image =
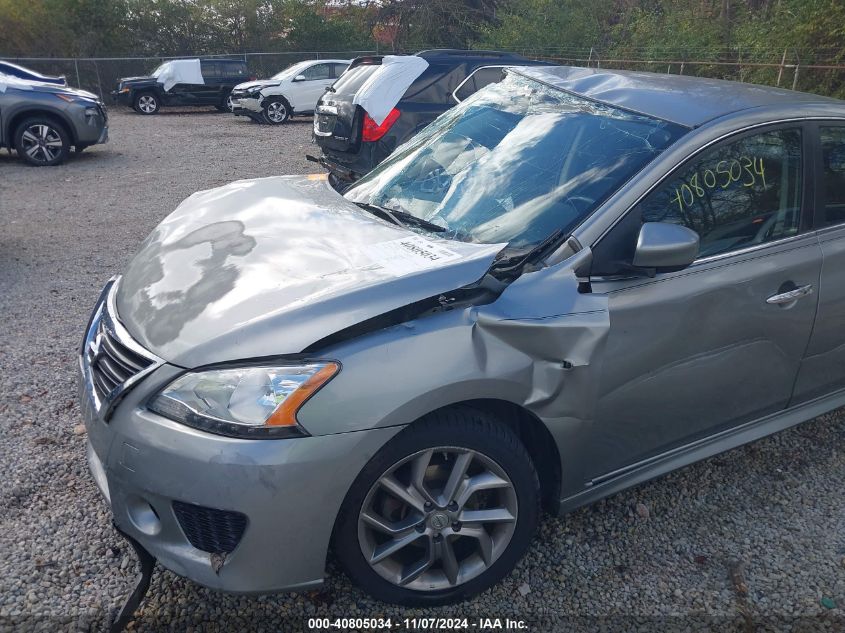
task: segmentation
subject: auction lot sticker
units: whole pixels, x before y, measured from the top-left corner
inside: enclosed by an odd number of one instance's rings
[[[365,246],[363,251],[370,259],[395,276],[401,276],[428,269],[435,268],[454,260],[461,258],[461,254],[448,248],[440,243],[429,240],[415,235],[389,241]]]

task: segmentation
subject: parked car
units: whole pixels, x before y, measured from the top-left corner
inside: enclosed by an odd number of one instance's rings
[[[72,146],[78,154],[90,145],[108,142],[108,120],[106,110],[100,98],[91,93],[54,84],[34,82],[0,74],[0,146],[15,150],[17,155],[34,166],[56,166],[67,158]]]
[[[53,84],[62,86],[66,86],[67,82],[65,76],[53,76],[45,75],[19,65],[9,62],[0,60],[0,75],[10,76],[25,80]]]
[[[347,68],[351,60],[333,59],[303,61],[292,65],[268,79],[248,82],[237,85],[232,92],[232,111],[236,115],[249,117],[258,122],[276,125],[284,123],[293,115],[312,115],[318,99]]]
[[[120,79],[117,89],[111,93],[118,104],[132,107],[138,113],[148,115],[156,114],[162,106],[213,106],[221,111],[231,110],[230,94],[235,85],[242,83],[248,77],[247,64],[243,59],[215,59],[184,59],[167,61],[158,66],[149,76],[124,78]]]
[[[414,57],[426,60],[427,66],[394,104],[387,118],[377,124],[370,115],[356,100],[357,93],[379,69],[385,56],[368,56],[356,58],[345,75],[318,100],[314,123],[314,137],[322,152],[320,162],[329,172],[332,185],[341,190],[374,168],[395,149],[445,111],[486,85],[501,80],[504,66],[550,65],[545,62],[533,61],[512,53],[440,49],[419,52]],[[381,81],[386,84],[394,83],[395,77],[385,76]]]
[[[436,605],[464,599],[498,582],[525,553],[543,508],[563,513],[680,467],[792,426],[845,404],[845,110],[845,102],[776,88],[679,76],[566,67],[522,67],[457,105],[341,195],[311,175],[246,180],[193,195],[156,228],[121,276],[108,283],[93,313],[80,354],[81,392],[91,471],[112,509],[115,523],[150,560],[209,587],[241,593],[314,588],[322,582],[329,542],[350,578],[380,600],[409,605]]]

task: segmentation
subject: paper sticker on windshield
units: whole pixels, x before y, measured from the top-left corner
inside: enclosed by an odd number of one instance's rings
[[[438,243],[426,239],[420,236],[410,236],[408,237],[365,246],[363,251],[370,259],[395,276],[400,276],[427,269],[434,268],[446,263],[461,258],[460,254]]]

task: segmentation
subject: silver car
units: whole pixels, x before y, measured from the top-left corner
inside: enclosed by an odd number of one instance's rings
[[[115,523],[150,560],[206,586],[235,593],[307,589],[321,584],[330,545],[351,578],[382,601],[430,606],[460,600],[489,587],[509,572],[530,544],[542,510],[557,514],[845,405],[845,103],[801,93],[720,81],[580,68],[520,68],[451,109],[341,196],[318,177],[290,176],[241,181],[192,195],[156,228],[124,272],[107,285],[94,311],[80,354],[81,396],[88,430],[90,469],[112,510]]]

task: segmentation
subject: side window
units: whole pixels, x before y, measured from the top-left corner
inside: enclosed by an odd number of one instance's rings
[[[220,74],[219,69],[219,63],[212,61],[201,61],[201,73],[205,79],[215,79],[219,78]]]
[[[802,139],[800,129],[785,129],[746,136],[738,140],[722,144],[701,154],[683,168],[680,173],[642,202],[639,207],[642,222],[669,222],[683,225],[696,231],[700,237],[700,257],[707,257],[798,234],[802,197],[801,169]]]
[[[333,77],[338,78],[341,76],[348,66],[348,64],[333,64]]]
[[[504,69],[500,67],[490,67],[486,68],[481,68],[474,73],[475,85],[476,92],[477,91],[490,84],[500,82],[504,77]]]
[[[306,80],[323,80],[332,78],[332,69],[330,64],[317,64],[306,69],[302,74],[304,75]]]
[[[470,75],[459,87],[454,94],[455,99],[459,101],[459,102],[464,100],[476,92],[475,83],[475,75]]]
[[[487,67],[476,70],[468,79],[455,93],[455,96],[458,101],[462,101],[487,85],[501,81],[504,76],[504,69],[500,67]]]
[[[824,209],[823,221],[824,225],[833,225],[845,222],[845,127],[822,127],[820,131],[822,156],[822,190]]]

